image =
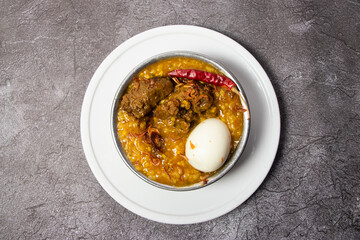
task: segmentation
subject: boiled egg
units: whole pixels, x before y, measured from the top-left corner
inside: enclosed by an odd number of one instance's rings
[[[203,172],[210,172],[214,171],[218,169],[223,165],[227,158],[229,154],[230,150],[231,136],[228,128],[226,124],[220,120],[215,118],[211,118],[203,121],[196,126],[191,133],[188,138],[186,144],[186,149],[185,154],[188,159],[190,164],[196,169]]]

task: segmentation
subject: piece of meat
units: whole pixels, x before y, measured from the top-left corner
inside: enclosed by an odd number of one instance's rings
[[[175,98],[170,98],[172,99],[168,99],[163,103],[158,105],[158,107],[156,107],[154,111],[154,115],[159,118],[164,119],[168,118],[170,116],[176,116],[179,111],[180,104],[178,100]]]
[[[154,116],[162,119],[175,118],[175,126],[185,132],[189,130],[192,122],[196,120],[198,113],[204,112],[211,107],[213,102],[213,98],[210,87],[204,84],[196,82],[191,82],[184,84],[178,84],[173,92],[158,105],[154,110]]]
[[[180,117],[184,119],[185,121],[190,123],[194,121],[196,119],[197,115],[195,112],[190,109],[188,110],[184,110],[180,112]]]
[[[121,101],[120,106],[121,108],[135,116],[136,118],[140,118],[144,116],[152,110],[157,104],[157,103],[163,99],[172,92],[174,88],[172,82],[168,77],[163,77],[151,78],[153,79],[139,81],[137,86],[132,88],[125,93]]]
[[[195,93],[191,95],[191,92],[190,95],[191,99],[190,100],[192,107],[193,111],[196,113],[200,113],[205,111],[210,108],[213,102],[213,98],[212,96],[210,87],[207,85],[199,83],[195,83],[197,84],[194,84],[193,89],[195,89]]]
[[[191,84],[181,84],[176,86],[174,92],[172,93],[161,103],[158,106],[154,111],[154,115],[164,119],[170,116],[177,115],[180,109],[188,111],[191,110],[196,113],[200,113],[205,111],[210,108],[213,102],[213,99],[210,87],[206,85],[199,83],[195,82],[191,82]],[[183,111],[181,111],[181,115],[185,115]]]

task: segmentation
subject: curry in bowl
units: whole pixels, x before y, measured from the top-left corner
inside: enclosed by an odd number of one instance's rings
[[[115,123],[117,138],[128,161],[134,169],[152,181],[173,187],[185,187],[200,183],[206,185],[210,177],[221,171],[223,165],[235,151],[244,134],[244,122],[248,121],[249,112],[244,97],[239,94],[235,83],[224,75],[221,69],[210,63],[198,57],[193,57],[187,54],[162,58],[145,66],[133,74],[129,83],[121,96],[117,99]]]

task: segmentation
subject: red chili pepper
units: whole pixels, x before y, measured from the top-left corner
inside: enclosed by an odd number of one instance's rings
[[[230,90],[234,87],[236,87],[236,84],[230,79],[224,76],[208,72],[198,70],[190,69],[177,69],[167,74],[171,77],[176,77],[185,78],[189,79],[202,81],[206,83],[210,83],[219,86],[223,87],[224,86],[230,89]]]

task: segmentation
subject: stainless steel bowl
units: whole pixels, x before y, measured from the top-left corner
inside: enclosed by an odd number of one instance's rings
[[[131,171],[144,181],[156,187],[167,190],[176,191],[187,191],[202,188],[208,186],[221,178],[230,171],[230,170],[240,158],[243,152],[249,135],[250,125],[250,108],[244,115],[243,133],[235,152],[231,155],[230,155],[224,165],[213,175],[208,178],[208,182],[204,185],[200,182],[189,186],[181,187],[176,187],[163,184],[154,181],[137,171],[127,158],[117,134],[117,112],[121,98],[125,92],[126,89],[135,75],[142,69],[151,64],[160,60],[172,57],[188,57],[198,59],[211,64],[221,71],[225,75],[235,82],[241,96],[242,104],[248,106],[247,99],[245,94],[238,79],[222,66],[208,57],[193,52],[183,51],[176,51],[172,52],[168,52],[157,55],[143,62],[133,69],[121,83],[117,91],[113,101],[112,107],[111,126],[113,130],[112,132],[113,140],[119,153],[120,157],[125,163]]]

